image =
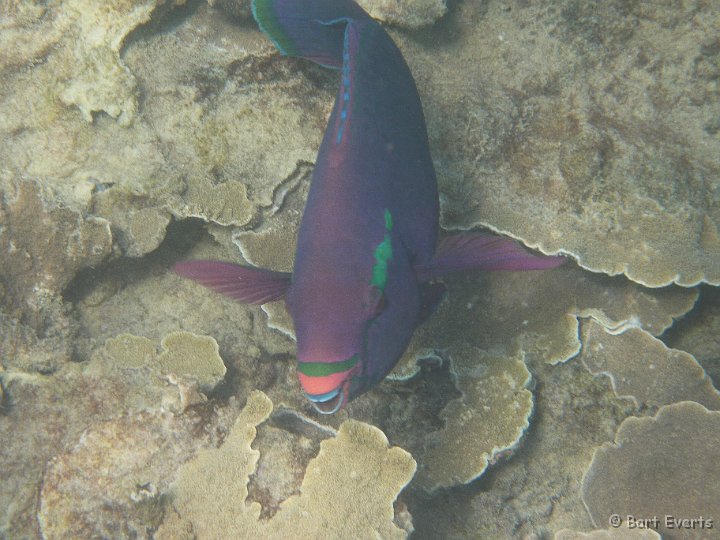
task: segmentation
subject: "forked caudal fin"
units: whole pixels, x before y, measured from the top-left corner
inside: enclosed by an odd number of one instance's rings
[[[343,44],[344,24],[338,24],[351,20],[359,21],[370,20],[368,15],[352,0],[253,0],[252,5],[253,15],[262,31],[270,38],[283,55],[303,57],[324,66],[339,69],[343,64]]]
[[[418,281],[422,283],[447,274],[466,271],[523,270],[540,270],[558,267],[567,261],[563,256],[549,256],[531,253],[517,241],[507,238],[488,233],[461,233],[441,239],[433,259],[428,264],[420,265],[415,268]]]

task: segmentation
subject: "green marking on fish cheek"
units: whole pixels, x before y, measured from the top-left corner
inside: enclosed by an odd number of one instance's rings
[[[378,245],[374,251],[375,263],[372,270],[372,278],[370,284],[377,287],[383,292],[387,281],[388,261],[392,259],[392,243],[390,233],[393,225],[392,220],[392,216],[388,209],[385,209],[384,214],[385,226],[386,232],[383,241]]]

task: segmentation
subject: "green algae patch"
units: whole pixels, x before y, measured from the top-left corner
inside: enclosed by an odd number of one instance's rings
[[[267,521],[259,521],[261,507],[257,502],[247,503],[249,476],[254,473],[260,453],[250,447],[256,435],[256,426],[268,418],[272,410],[272,402],[264,393],[257,391],[252,393],[246,406],[221,447],[200,452],[195,459],[181,467],[177,480],[170,489],[171,508],[157,534],[157,539],[192,538],[207,539],[234,538],[303,539],[320,538],[405,538],[408,532],[394,524],[393,502],[402,488],[411,480],[416,468],[415,461],[408,453],[397,447],[390,448],[386,437],[378,428],[356,421],[347,421],[341,425],[336,437],[322,442],[319,454],[308,466],[298,495],[292,496],[283,503],[275,516]]]

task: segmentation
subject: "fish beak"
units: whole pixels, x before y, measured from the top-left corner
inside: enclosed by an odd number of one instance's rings
[[[323,394],[311,394],[305,393],[305,395],[311,402],[313,406],[319,413],[328,415],[336,412],[341,409],[345,402],[345,393],[342,386]]]

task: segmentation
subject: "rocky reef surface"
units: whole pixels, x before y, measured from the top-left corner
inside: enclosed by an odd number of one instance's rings
[[[363,7],[387,25],[413,70],[423,102],[441,191],[442,225],[449,230],[481,227],[512,236],[543,252],[567,254],[570,263],[554,271],[462,275],[445,280],[450,291],[433,318],[420,328],[401,363],[386,381],[333,417],[319,417],[300,394],[294,370],[292,326],[282,303],[243,307],[169,273],[174,261],[208,257],[289,270],[312,167],[337,87],[336,73],[279,54],[257,29],[245,0],[0,1],[0,422],[0,537],[14,538],[378,538],[706,538],[718,537],[720,357],[720,6],[715,2],[577,1],[363,0]],[[715,527],[612,528],[612,515],[712,520]]]

